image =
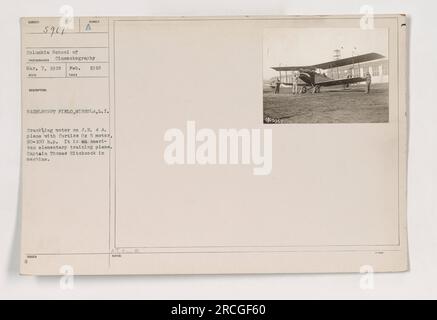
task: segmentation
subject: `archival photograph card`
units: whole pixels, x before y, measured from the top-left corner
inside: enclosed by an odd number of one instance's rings
[[[377,15],[370,19],[360,16],[154,17],[99,17],[49,18],[27,17],[21,19],[22,54],[21,83],[22,92],[21,271],[22,275],[56,275],[69,270],[76,275],[293,273],[399,272],[408,270],[406,197],[407,121],[406,90],[406,18],[401,15]]]

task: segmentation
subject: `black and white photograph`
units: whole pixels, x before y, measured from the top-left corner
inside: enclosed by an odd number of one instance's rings
[[[388,30],[383,28],[368,29],[352,28],[273,28],[264,30],[263,49],[263,119],[265,124],[309,123],[385,123],[389,121],[389,83]]]

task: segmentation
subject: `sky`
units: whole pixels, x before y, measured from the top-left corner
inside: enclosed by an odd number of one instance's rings
[[[388,56],[388,29],[380,29],[365,30],[358,28],[273,28],[264,30],[263,49],[263,79],[269,79],[279,74],[270,68],[273,66],[290,66],[311,65],[326,62],[333,60],[334,50],[341,49],[341,57],[346,58],[351,56],[373,52]]]

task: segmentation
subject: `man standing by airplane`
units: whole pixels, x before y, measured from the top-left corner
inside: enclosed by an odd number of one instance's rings
[[[366,75],[366,93],[369,94],[370,92],[370,88],[372,80],[370,73],[368,72]]]
[[[275,82],[275,94],[279,94],[280,92],[280,86],[281,82],[279,78],[280,77],[278,77]]]
[[[300,76],[300,72],[299,71],[295,71],[293,74],[292,81],[292,94],[298,94],[298,80]]]

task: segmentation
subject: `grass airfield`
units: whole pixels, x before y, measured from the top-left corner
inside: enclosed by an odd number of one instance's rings
[[[321,88],[321,93],[313,94],[309,89],[305,94],[291,95],[291,88],[281,88],[279,94],[274,94],[274,90],[268,86],[264,87],[263,97],[264,113],[264,123],[375,123],[388,122],[389,118],[389,105],[388,84],[372,84],[370,94],[365,93],[365,85],[355,85],[345,90],[343,86],[329,87]]]

